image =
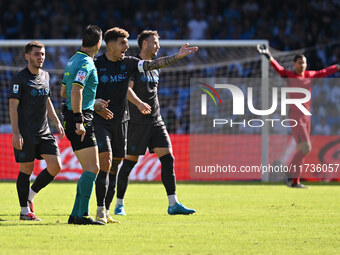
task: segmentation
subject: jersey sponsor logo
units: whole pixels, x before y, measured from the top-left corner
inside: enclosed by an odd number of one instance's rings
[[[73,61],[68,61],[67,64],[67,66],[71,66],[73,63]]]
[[[13,93],[17,94],[19,91],[19,85],[18,84],[14,84],[13,87]]]
[[[99,71],[102,72],[106,71],[108,69],[104,68],[100,68]]]
[[[147,82],[158,83],[159,80],[159,76],[154,74],[155,73],[150,73],[148,72],[146,76],[144,73],[143,73],[140,78],[142,80],[140,81]]]
[[[115,76],[110,75],[110,82],[113,83],[122,81],[126,79],[127,79],[127,72],[126,72],[122,74],[113,75]]]
[[[75,81],[77,81],[83,83],[84,83],[85,80],[87,76],[87,73],[84,71],[78,71],[77,75],[76,76]]]
[[[39,89],[35,89],[33,88],[30,93],[31,95],[31,96],[35,97],[36,96],[46,96],[48,95],[50,90],[47,88]]]

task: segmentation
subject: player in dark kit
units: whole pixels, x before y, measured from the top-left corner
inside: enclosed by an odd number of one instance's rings
[[[82,47],[76,54],[71,57],[66,66],[61,91],[61,96],[67,99],[66,103],[67,109],[65,112],[65,130],[67,138],[71,141],[72,148],[84,171],[78,181],[76,197],[72,211],[68,221],[69,224],[94,225],[104,225],[104,223],[94,220],[89,214],[89,203],[93,188],[97,175],[99,169],[98,150],[92,122],[96,91],[98,83],[97,71],[94,64],[93,59],[98,52],[101,46],[102,36],[102,32],[100,28],[94,25],[89,25],[83,33]]]
[[[305,186],[300,183],[300,170],[303,165],[305,156],[310,152],[312,148],[310,135],[311,121],[310,115],[306,115],[295,105],[291,103],[289,110],[289,118],[297,121],[298,125],[292,128],[292,133],[297,145],[296,151],[290,164],[294,167],[291,169],[296,169],[296,172],[288,174],[285,179],[285,182],[287,186],[295,188],[305,188]],[[267,57],[271,65],[274,69],[281,77],[286,78],[287,86],[292,87],[308,89],[310,93],[312,89],[312,78],[322,78],[330,75],[340,70],[340,65],[333,65],[321,70],[313,71],[306,70],[307,66],[307,61],[305,56],[301,54],[296,55],[293,60],[294,71],[288,71],[277,62],[272,56],[270,52],[266,47],[258,45],[258,49],[259,53]],[[301,93],[289,93],[289,98],[301,98]],[[310,112],[311,106],[310,100],[302,105]]]
[[[129,79],[132,74],[137,71],[142,72],[165,67],[182,58],[197,51],[198,47],[188,47],[188,44],[181,47],[177,54],[153,60],[143,60],[133,57],[125,57],[125,53],[128,48],[128,32],[119,28],[112,28],[105,32],[104,37],[107,47],[107,52],[103,55],[97,58],[95,62],[98,72],[99,82],[96,98],[110,101],[108,107],[114,114],[114,118],[110,120],[101,117],[101,113],[95,114],[94,118],[95,132],[98,143],[99,152],[100,170],[96,183],[97,209],[97,220],[112,222],[109,213],[109,209],[114,195],[117,170],[122,158],[126,156],[126,150],[127,122],[129,119],[129,114],[127,104],[127,95]],[[109,171],[109,177],[107,177]]]
[[[11,83],[11,89],[9,103],[9,111],[12,128],[13,137],[12,141],[16,162],[20,163],[20,169],[17,181],[17,190],[21,208],[20,219],[27,220],[40,221],[34,213],[33,200],[36,194],[43,188],[51,182],[61,169],[61,163],[59,151],[56,141],[49,128],[47,116],[54,122],[59,133],[59,139],[64,138],[64,130],[57,116],[50,98],[49,75],[47,72],[41,69],[45,59],[45,47],[40,41],[32,41],[25,46],[25,58],[28,62],[28,66],[14,76]],[[35,159],[44,159],[47,164],[47,168],[41,171],[30,189],[30,177],[33,171]]]
[[[128,94],[128,98],[130,102],[129,106],[131,118],[129,122],[128,131],[128,145],[127,147],[128,153],[118,174],[117,183],[117,201],[115,214],[126,215],[124,208],[124,196],[127,188],[129,176],[135,164],[137,163],[139,155],[144,155],[148,147],[151,153],[155,152],[161,163],[161,176],[163,184],[166,190],[169,202],[168,213],[172,215],[179,214],[192,214],[196,210],[187,208],[178,202],[176,192],[176,179],[174,171],[174,160],[171,143],[167,130],[160,114],[159,102],[157,93],[159,78],[159,70],[154,70],[143,73],[135,72],[130,81]],[[145,30],[138,37],[138,44],[141,50],[137,59],[150,60],[156,56],[159,49],[159,36],[157,31]]]

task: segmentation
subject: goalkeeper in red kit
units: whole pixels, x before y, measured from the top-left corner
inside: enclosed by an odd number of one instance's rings
[[[292,104],[289,109],[289,118],[295,120],[298,124],[294,127],[292,127],[292,134],[296,142],[297,147],[293,157],[289,165],[291,165],[290,169],[293,169],[294,174],[288,174],[285,179],[286,186],[297,188],[305,188],[305,186],[300,183],[300,175],[305,156],[312,150],[310,134],[311,122],[311,115],[305,115],[296,105]],[[294,71],[287,70],[278,63],[272,56],[270,52],[265,45],[261,46],[259,44],[257,48],[260,53],[267,57],[271,65],[274,69],[282,78],[286,78],[286,85],[289,87],[294,87],[307,89],[311,93],[312,85],[312,78],[321,78],[326,77],[340,70],[340,65],[333,65],[321,70],[315,71],[306,70],[307,66],[307,61],[305,56],[301,54],[296,55],[293,60]],[[301,93],[289,93],[289,98],[301,98]],[[310,100],[302,105],[310,112],[311,104]]]

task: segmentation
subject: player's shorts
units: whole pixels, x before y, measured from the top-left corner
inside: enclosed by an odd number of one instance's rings
[[[126,156],[127,136],[127,128],[128,124],[127,121],[122,123],[115,123],[110,120],[106,120],[95,113],[94,121],[95,131],[95,135],[97,140],[99,153],[106,152],[112,152],[112,156],[118,158],[123,158]]]
[[[77,135],[75,132],[76,128],[76,124],[74,120],[74,115],[72,111],[68,110],[65,112],[64,127],[66,136],[71,143],[71,144],[73,151],[81,150],[82,149],[96,146],[97,144],[94,132],[93,119],[93,111],[89,110],[85,110],[82,112],[84,117],[84,127],[86,131],[85,136],[83,142],[81,142],[81,135]]]
[[[311,121],[310,116],[300,116],[298,117],[290,116],[291,119],[295,119],[298,123],[297,126],[291,128],[292,134],[297,144],[299,144],[303,142],[311,142],[310,133],[311,125]],[[291,121],[291,125],[294,125],[295,123]]]
[[[59,149],[57,145],[57,143],[53,135],[52,134],[48,134],[41,137],[33,137],[35,138],[29,137],[27,138],[23,137],[23,145],[22,150],[18,150],[14,148],[14,153],[16,162],[21,163],[32,162],[36,159],[42,160],[41,159],[43,158],[40,156],[44,154],[49,155],[53,155],[60,156]]]
[[[147,147],[152,154],[154,148],[171,148],[171,141],[168,133],[166,129],[165,125],[156,126],[152,124],[133,124],[129,123],[128,130],[128,155],[144,155]]]

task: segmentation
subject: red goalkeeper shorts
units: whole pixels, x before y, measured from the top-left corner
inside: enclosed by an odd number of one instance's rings
[[[297,117],[293,116],[290,116],[291,119],[293,119],[297,121],[297,125],[296,126],[291,128],[293,137],[294,137],[297,144],[299,144],[303,142],[311,142],[310,133],[311,124],[311,120],[310,116],[301,116]],[[291,124],[292,126],[296,124],[295,122],[291,121]]]

